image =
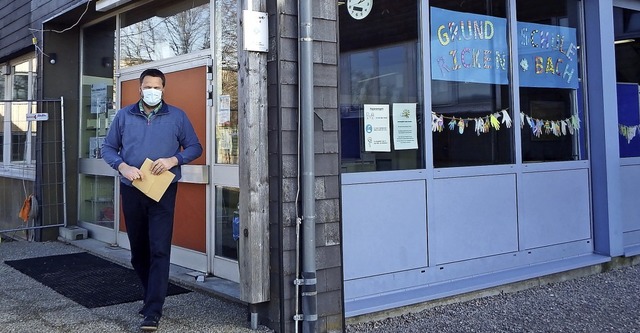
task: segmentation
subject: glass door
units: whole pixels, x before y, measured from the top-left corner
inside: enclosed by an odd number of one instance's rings
[[[215,66],[216,79],[214,91],[216,102],[214,117],[215,130],[214,137],[215,152],[212,170],[212,183],[214,188],[215,220],[212,267],[215,275],[233,281],[239,281],[238,261],[239,209],[238,131],[238,75],[237,1],[231,0],[215,0],[215,7],[215,57],[216,61]]]
[[[215,79],[212,67],[212,19],[212,12],[209,0],[183,0],[157,3],[156,1],[144,3],[119,15],[118,62],[120,73],[118,88],[121,106],[135,103],[139,98],[139,75],[146,68],[157,68],[164,72],[166,77],[165,101],[184,110],[190,119],[204,149],[203,156],[182,167],[182,178],[178,187],[173,238],[172,263],[199,271],[211,273],[213,251],[212,194],[210,166],[213,160],[212,143],[212,108],[215,102],[212,98]],[[121,216],[117,243],[124,247],[129,246]]]
[[[116,243],[115,228],[115,219],[116,203],[114,199],[114,184],[116,172],[103,162],[100,148],[115,114],[116,110],[114,104],[114,77],[113,64],[115,29],[115,19],[111,18],[83,29],[82,42],[82,72],[81,81],[79,147],[78,204],[78,224],[91,232],[91,237],[98,240],[112,244]]]
[[[167,82],[165,93],[166,101],[183,109],[191,119],[205,151],[202,157],[182,168],[183,178],[179,187],[171,262],[238,282],[237,246],[234,237],[234,224],[239,218],[237,212],[239,187],[237,157],[237,2],[232,0],[197,0],[173,2],[160,6],[142,5],[119,15],[119,37],[118,41],[120,76],[119,81],[120,107],[138,100],[138,77],[142,70],[153,67],[160,69],[166,74]],[[118,243],[127,248],[127,239],[125,232],[119,232]],[[119,223],[120,230],[124,230],[124,223]]]

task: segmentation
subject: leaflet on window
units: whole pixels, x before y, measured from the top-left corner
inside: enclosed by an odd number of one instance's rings
[[[217,117],[217,122],[218,126],[230,126],[231,115],[230,100],[230,95],[219,95],[219,103],[218,108],[219,106]]]
[[[90,112],[93,114],[98,114],[106,112],[107,102],[107,85],[100,83],[98,84],[93,84],[91,87],[91,105]]]
[[[393,128],[394,150],[401,150],[418,149],[416,113],[416,103],[395,103],[392,105],[393,109]]]
[[[389,112],[389,105],[365,104],[364,107],[364,137],[365,151],[372,152],[391,152],[390,135]]]

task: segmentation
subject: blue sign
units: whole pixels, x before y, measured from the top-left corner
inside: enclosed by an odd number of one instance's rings
[[[439,80],[484,83],[508,84],[508,50],[506,26],[506,19],[483,15],[457,12],[431,7],[431,55],[432,79]]]
[[[507,39],[507,20],[503,18],[469,13],[458,12],[431,7],[431,57],[432,79],[450,81],[498,84],[508,84],[509,50]],[[521,86],[530,87],[569,88],[578,89],[577,41],[575,28],[518,22],[518,59],[517,68]]]
[[[519,61],[517,66],[519,73],[520,85],[528,87],[569,88],[578,89],[578,61],[576,32],[575,28],[529,23],[518,22],[518,47]]]

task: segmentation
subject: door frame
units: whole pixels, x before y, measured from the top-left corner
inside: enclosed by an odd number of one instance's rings
[[[204,173],[192,180],[187,179],[190,172],[183,172],[183,178],[178,182],[205,184],[206,202],[205,222],[206,228],[206,253],[197,251],[174,245],[171,249],[171,263],[197,271],[205,273],[213,273],[211,258],[214,238],[212,234],[213,230],[212,221],[213,212],[212,201],[212,191],[210,169],[213,154],[212,137],[211,116],[213,108],[213,103],[207,102],[206,118],[206,148],[204,152],[206,165],[204,172],[195,171],[196,175]],[[142,71],[149,68],[157,68],[165,74],[198,67],[211,66],[211,50],[205,50],[188,54],[120,69],[120,73],[116,73],[117,83],[116,102],[121,109],[121,82],[138,79]],[[118,245],[129,250],[130,246],[126,231],[119,230],[120,222],[120,215],[116,213],[116,240]],[[212,87],[211,76],[207,74],[207,87]],[[115,187],[115,197],[119,199],[119,186]],[[119,200],[116,200],[115,211],[120,211]],[[183,169],[192,167],[184,164]],[[205,93],[202,98],[206,98]]]
[[[215,255],[215,218],[216,186],[239,187],[239,165],[219,164],[215,162],[216,150],[215,130],[216,112],[218,105],[218,99],[210,96],[216,96],[217,84],[215,80],[217,68],[213,64],[211,50],[205,50],[199,52],[125,68],[116,74],[117,80],[116,84],[118,88],[116,94],[117,105],[121,105],[121,92],[119,88],[122,81],[137,79],[143,70],[149,68],[157,68],[167,73],[203,66],[209,66],[207,77],[208,96],[202,98],[210,97],[207,101],[206,126],[206,142],[205,159],[207,167],[206,198],[206,253],[199,252],[173,245],[172,249],[171,262],[178,265],[235,282],[240,282],[238,261]],[[128,238],[125,231],[116,230],[116,241],[119,246],[130,249]],[[116,214],[115,224],[119,229],[120,221],[120,215]],[[115,197],[119,198],[119,186],[115,187]],[[116,200],[116,211],[120,211],[119,200]],[[188,174],[183,171],[183,177]]]

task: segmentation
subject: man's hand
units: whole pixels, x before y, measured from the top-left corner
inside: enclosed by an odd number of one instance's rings
[[[136,179],[141,179],[141,181],[143,177],[143,173],[137,168],[129,165],[123,162],[118,166],[118,170],[122,176],[131,181],[135,180]]]
[[[151,173],[155,175],[158,175],[172,168],[173,167],[178,165],[178,161],[176,157],[172,157],[168,158],[160,158],[154,161],[151,165]]]

